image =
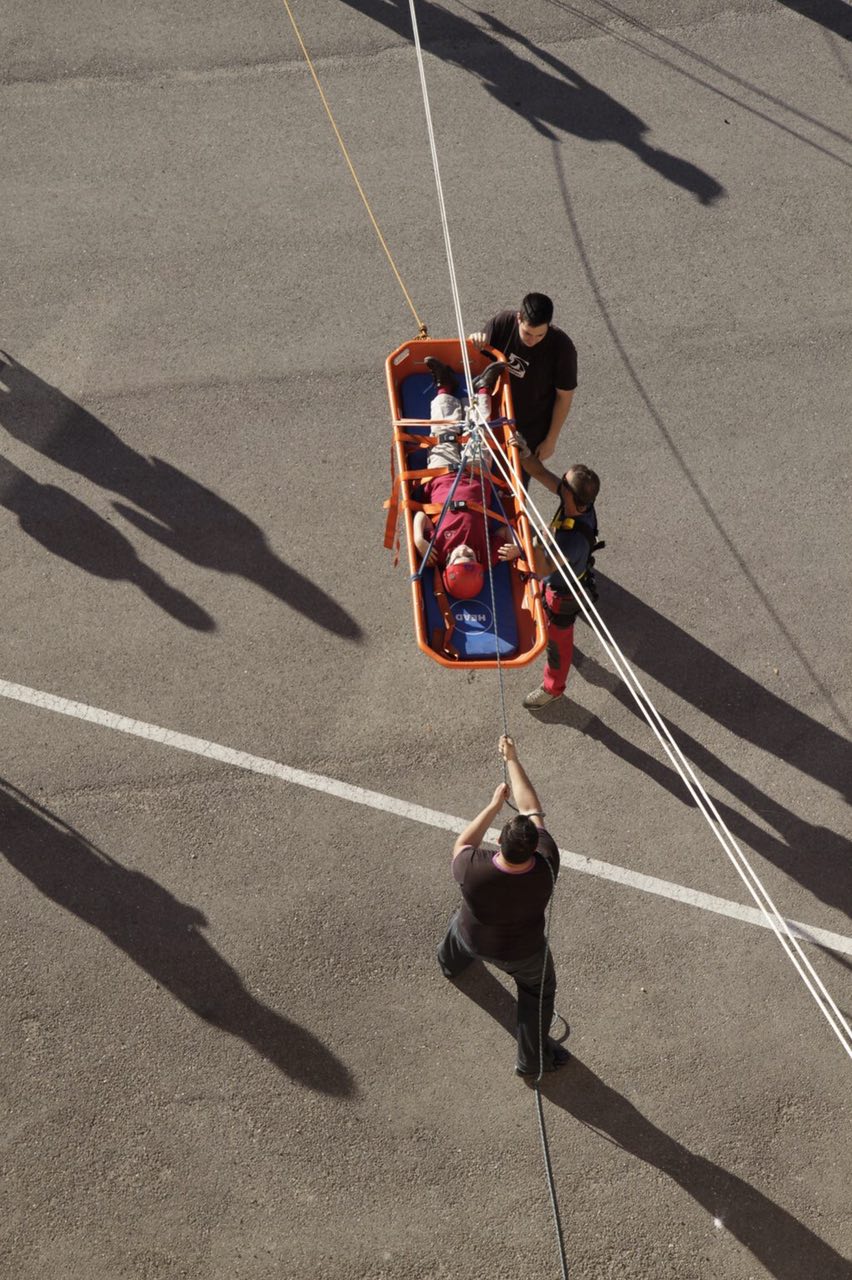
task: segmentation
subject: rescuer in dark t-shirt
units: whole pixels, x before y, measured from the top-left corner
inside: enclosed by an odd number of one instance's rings
[[[550,298],[540,292],[525,295],[519,309],[501,311],[488,322],[484,330],[470,335],[470,340],[481,346],[486,345],[501,351],[506,358],[511,376],[511,388],[517,426],[531,450],[544,461],[553,454],[563,425],[570,409],[577,384],[577,351],[568,334],[552,324],[553,304]]]
[[[453,917],[437,953],[444,976],[454,978],[478,956],[513,977],[518,991],[516,1073],[526,1076],[552,1071],[563,1065],[571,1056],[548,1034],[553,1017],[556,986],[555,970],[545,933],[545,915],[559,869],[559,853],[554,841],[544,828],[539,799],[519,760],[513,739],[502,736],[498,748],[507,765],[511,788],[520,812],[502,827],[497,852],[478,847],[508,797],[510,788],[505,783],[496,788],[491,802],[463,831],[454,844],[452,871],[462,890],[463,904]]]

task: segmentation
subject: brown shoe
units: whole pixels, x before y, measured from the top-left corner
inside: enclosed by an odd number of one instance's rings
[[[529,694],[523,699],[523,706],[528,709],[539,709],[562,697],[562,695],[551,693],[545,690],[543,686],[541,686]]]

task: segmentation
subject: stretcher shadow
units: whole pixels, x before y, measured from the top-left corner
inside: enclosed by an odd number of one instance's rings
[[[299,1085],[326,1095],[353,1097],[357,1090],[347,1067],[310,1032],[263,1004],[249,993],[237,973],[202,935],[207,919],[196,907],[182,902],[145,874],[127,869],[7,781],[0,779],[0,854],[43,895],[102,934],[157,983],[200,1019],[243,1042]]]
[[[736,735],[852,800],[852,745],[846,738],[815,720],[736,667],[614,580],[597,573],[605,619],[614,636],[630,639],[626,652],[631,664]],[[625,705],[636,706],[631,697],[624,691]]]
[[[848,914],[852,913],[852,845],[846,837],[826,827],[810,823],[759,790],[670,721],[665,721],[685,756],[699,769],[705,780],[712,777],[779,832],[779,839],[715,794],[709,796],[736,841],[770,861],[823,902]],[[633,742],[570,699],[544,707],[535,717],[543,723],[560,724],[597,742],[641,772],[690,809],[697,808],[681,777],[668,763]],[[596,668],[612,682],[616,678],[587,657],[578,666],[584,676]],[[621,702],[622,696],[612,687],[613,695]],[[831,952],[833,959],[840,960],[839,953]],[[576,683],[568,692],[576,695]],[[656,748],[648,730],[648,741]]]
[[[275,554],[262,531],[248,516],[207,487],[164,460],[139,454],[98,418],[11,357],[0,352],[0,378],[6,389],[0,391],[0,425],[15,439],[121,499],[112,503],[116,511],[132,526],[171,551],[198,566],[247,579],[326,630],[355,642],[362,637],[361,627],[333,598]],[[84,519],[77,509],[78,524],[88,524],[89,532],[101,534],[117,554],[118,542],[103,531],[112,528],[103,521],[94,530],[91,515]],[[63,554],[58,536],[49,548],[57,554]]]
[[[614,635],[637,637],[628,654],[631,663],[734,733],[847,797],[852,769],[849,744],[841,737],[779,698],[612,582],[607,582],[601,604]],[[735,839],[767,860],[827,905],[852,916],[852,844],[846,835],[811,822],[750,783],[748,779],[671,721],[666,722],[676,742],[700,775],[724,789],[772,831],[717,795],[710,796]],[[568,698],[544,708],[536,717],[546,723],[562,723],[594,740],[643,773],[686,806],[696,807],[682,780],[647,731],[650,750],[645,750],[572,701],[578,678],[607,689],[624,708],[639,719],[641,714],[620,678],[575,646],[575,670],[569,683]]]
[[[720,1223],[720,1227],[749,1250],[776,1280],[800,1280],[804,1277],[818,1277],[822,1280],[849,1280],[848,1263],[840,1254],[780,1205],[741,1178],[692,1151],[656,1126],[622,1095],[602,1081],[589,1067],[574,1056],[563,1069],[542,1077],[541,1092],[548,1101],[623,1150],[625,1154],[661,1171]],[[456,981],[458,988],[514,1037],[515,1002],[510,993],[484,965],[476,964]],[[507,1051],[507,1070],[512,1059]]]

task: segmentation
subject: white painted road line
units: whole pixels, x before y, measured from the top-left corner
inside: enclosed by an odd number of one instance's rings
[[[322,792],[337,798],[399,816],[412,821],[458,834],[468,824],[466,820],[318,774],[307,772],[237,750],[0,679],[0,696],[39,708],[75,718],[256,773],[274,777],[291,784]],[[576,871],[764,928],[772,928],[759,910],[560,848],[562,864]],[[852,957],[852,938],[793,921],[786,921],[792,932],[799,938]],[[493,829],[486,834],[493,841],[498,833]]]

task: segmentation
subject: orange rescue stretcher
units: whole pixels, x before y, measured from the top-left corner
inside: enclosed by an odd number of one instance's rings
[[[534,555],[529,523],[507,483],[491,464],[492,495],[487,513],[491,529],[496,531],[502,522],[510,525],[523,553],[512,562],[499,561],[493,568],[494,609],[488,573],[478,597],[455,600],[444,592],[440,576],[423,563],[413,538],[414,512],[425,509],[437,523],[435,509],[427,504],[421,487],[428,478],[442,472],[426,470],[427,454],[443,425],[429,420],[430,403],[434,395],[433,381],[423,357],[435,356],[456,371],[459,387],[456,394],[464,406],[467,398],[459,340],[418,338],[399,347],[386,358],[386,375],[393,429],[391,456],[391,496],[385,504],[388,514],[384,545],[399,554],[399,514],[404,517],[416,636],[419,649],[446,668],[521,667],[539,656],[546,643],[546,625],[539,582],[533,571]],[[492,396],[492,429],[504,450],[519,490],[523,484],[517,449],[508,443],[514,414],[508,375],[502,375]],[[474,379],[490,361],[502,358],[499,352],[485,354],[468,341],[467,348],[471,374]],[[462,434],[459,441],[463,447],[468,435]]]

